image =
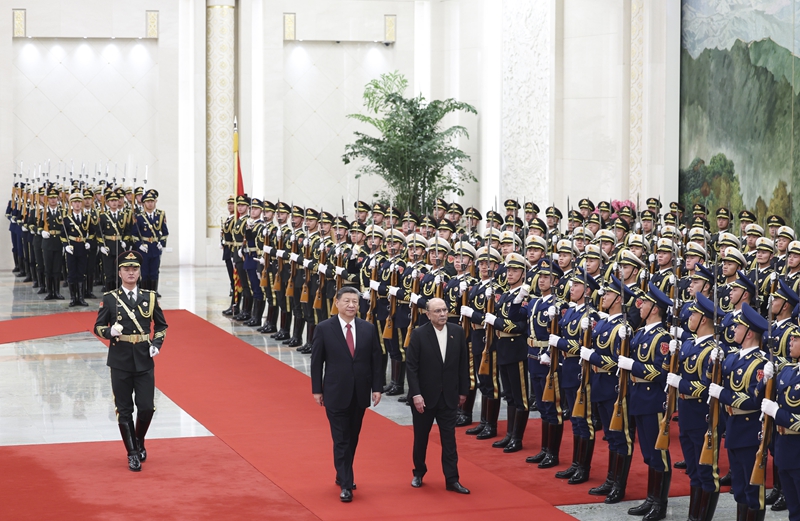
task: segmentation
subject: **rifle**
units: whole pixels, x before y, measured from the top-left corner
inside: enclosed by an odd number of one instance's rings
[[[326,276],[320,272],[319,277],[319,283],[313,304],[313,309],[319,310],[323,309],[322,303],[323,297],[323,292],[326,280]],[[327,264],[327,246],[320,253],[319,265],[323,265]]]
[[[304,280],[301,292],[300,303],[306,304],[309,302],[310,294],[310,287],[309,287],[311,275],[308,268],[304,268]],[[303,250],[303,260],[311,259],[311,242],[305,220],[303,222],[304,242],[308,240],[308,245],[304,245]]]
[[[419,312],[417,304],[412,303],[410,308],[410,312],[411,320],[407,329],[404,344],[404,348],[408,348],[410,344],[410,339],[414,328],[419,316]],[[412,293],[419,293],[419,277],[413,277],[412,285],[411,289]]]
[[[619,369],[618,397],[615,403],[614,409],[609,427],[610,431],[622,431],[624,427],[624,420],[623,416],[627,415],[626,405],[628,386],[628,378],[629,370]],[[630,355],[629,342],[629,335],[627,331],[628,324],[627,313],[628,308],[625,297],[625,285],[622,281],[621,294],[623,318],[623,324],[622,326],[625,330],[626,334],[621,343],[619,355],[627,357]]]
[[[581,360],[581,379],[577,393],[575,403],[573,407],[572,415],[576,417],[587,418],[587,404],[589,403],[588,390],[590,385],[591,365],[589,361]],[[583,346],[588,348],[591,347],[592,337],[592,328],[590,327],[584,330],[583,337]],[[584,305],[587,312],[587,317],[590,310],[590,304],[591,298],[584,295]],[[584,285],[586,290],[588,290],[587,279],[587,274],[584,270]]]
[[[763,486],[766,480],[766,470],[768,455],[768,447],[771,441],[774,419],[768,415],[762,414],[763,416],[759,447],[755,459],[755,464],[750,479],[750,485]],[[770,286],[770,296],[768,300],[768,321],[767,346],[770,362],[774,363],[774,353],[772,349],[772,326],[773,322],[772,305],[773,297],[771,296],[775,289],[776,281],[771,281]],[[775,380],[778,375],[774,375],[765,385],[764,399],[775,401]]]
[[[377,302],[377,296],[375,291],[370,287],[370,302],[366,318],[368,322],[374,323],[374,312]],[[374,264],[370,274],[370,282],[376,280],[377,278],[378,249],[376,249],[372,254],[374,258],[370,261]],[[370,247],[374,249],[374,241],[375,233],[373,224],[372,235],[372,242]]]
[[[273,292],[282,292],[282,274],[284,266],[284,259],[281,257],[277,257],[277,266],[275,275],[272,287]],[[276,244],[276,247],[279,247],[282,236]],[[281,225],[279,221],[278,226],[279,230]],[[288,283],[287,285],[287,291],[288,289]]]
[[[717,398],[709,397],[708,429],[705,436],[705,440],[699,460],[699,464],[706,465],[716,465],[718,457],[717,450],[718,444],[719,403]],[[718,305],[717,301],[718,295],[718,285],[715,277],[714,294],[714,344],[716,348],[719,348],[718,339],[717,314]],[[722,379],[722,360],[720,359],[711,360],[714,365],[712,371],[712,382],[719,385]],[[722,358],[722,351],[719,349],[719,358]]]
[[[285,293],[287,297],[294,297],[295,291],[295,285],[294,281],[296,274],[296,263],[292,261],[290,269],[290,276],[287,283],[286,291]],[[297,240],[293,241],[292,240],[291,253],[297,254]]]
[[[383,329],[382,336],[383,340],[390,340],[394,338],[394,315],[396,311],[396,297],[389,294],[388,298],[390,305],[390,310]],[[397,265],[393,262],[390,261],[389,265],[391,270],[389,284],[392,286],[397,286],[398,280],[398,275],[396,269]],[[390,204],[389,213],[390,233],[393,237],[394,224],[392,216],[393,208]],[[401,247],[401,252],[395,257],[400,257],[402,253],[402,245]]]
[[[481,361],[478,374],[486,376],[490,374],[490,365],[489,361],[491,344],[493,340],[494,332],[494,326],[487,322],[485,325],[485,346],[481,357]],[[493,292],[491,290],[491,281],[486,290],[486,313],[494,314],[495,310],[495,300]]]
[[[560,391],[559,380],[557,371],[559,356],[557,346],[549,346],[551,360],[542,398],[542,402],[560,403]],[[559,330],[558,325],[558,313],[551,318],[549,330],[549,334],[558,334]],[[552,264],[552,260],[550,265],[551,291],[553,305],[555,305],[557,298],[555,289],[552,282],[553,277]]]

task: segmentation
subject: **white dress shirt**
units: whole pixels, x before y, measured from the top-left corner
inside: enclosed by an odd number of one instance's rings
[[[347,335],[347,325],[349,324],[353,327],[349,328],[352,334],[354,345],[354,349],[356,345],[356,334],[355,321],[354,319],[349,323],[344,320],[341,315],[337,315],[339,320],[342,331],[343,336],[346,341]]]
[[[444,324],[441,330],[440,330],[433,326],[437,339],[443,363],[445,360],[448,333],[447,324]]]

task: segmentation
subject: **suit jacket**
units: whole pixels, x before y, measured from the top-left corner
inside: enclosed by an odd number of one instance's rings
[[[312,385],[312,394],[323,394],[324,404],[329,409],[346,409],[350,404],[355,392],[359,408],[366,408],[370,406],[371,392],[381,392],[381,348],[376,327],[368,322],[358,318],[354,318],[356,343],[354,356],[351,356],[337,315],[317,324],[312,342],[311,365],[310,373]]]
[[[464,329],[459,325],[446,322],[447,334],[447,343],[444,362],[441,356],[441,352],[433,325],[430,322],[413,330],[406,356],[407,362],[407,375],[410,397],[421,395],[428,406],[435,406],[442,394],[447,406],[454,409],[458,407],[459,395],[467,395],[469,391],[469,364]]]

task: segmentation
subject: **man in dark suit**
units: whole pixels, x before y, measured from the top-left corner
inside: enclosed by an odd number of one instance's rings
[[[442,464],[447,490],[465,494],[471,493],[460,484],[457,466],[458,461],[455,434],[457,408],[465,402],[470,383],[465,333],[460,325],[448,323],[448,309],[443,299],[434,298],[427,303],[427,312],[430,322],[413,331],[407,353],[407,377],[409,385],[409,395],[413,400],[412,412],[414,433],[413,458],[414,465],[412,486],[418,488],[422,486],[422,479],[427,470],[425,461],[430,430],[435,419],[439,427],[442,450]]]
[[[354,486],[353,480],[353,462],[365,410],[370,404],[369,392],[372,391],[372,404],[377,406],[381,398],[381,350],[376,327],[372,324],[356,317],[359,309],[360,293],[354,287],[344,286],[335,294],[339,314],[318,324],[312,341],[311,370],[312,393],[317,404],[325,407],[331,430],[334,452],[334,465],[336,469],[336,484],[341,486],[340,501],[352,502]]]

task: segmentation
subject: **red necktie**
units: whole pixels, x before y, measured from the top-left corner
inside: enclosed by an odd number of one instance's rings
[[[354,357],[354,353],[355,349],[353,335],[351,329],[351,324],[347,324],[346,327],[347,330],[346,335],[346,340],[351,356]]]

